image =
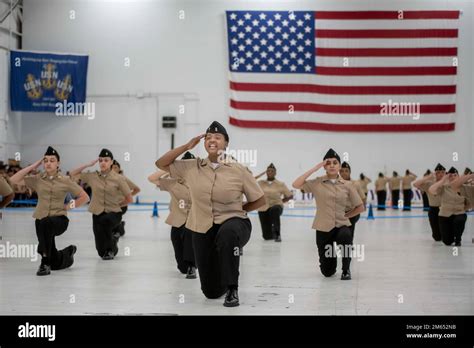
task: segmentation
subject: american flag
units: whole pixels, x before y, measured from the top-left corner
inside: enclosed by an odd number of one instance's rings
[[[336,131],[401,132],[408,131],[453,131],[455,126],[456,97],[457,50],[459,11],[226,11],[230,88],[230,123],[237,126],[255,128],[305,129]],[[403,111],[415,111],[418,105],[418,116]]]

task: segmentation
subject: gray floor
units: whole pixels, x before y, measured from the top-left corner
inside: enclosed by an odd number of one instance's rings
[[[48,277],[37,277],[35,273],[39,263],[26,258],[0,258],[0,315],[33,314],[37,315],[66,314],[149,314],[170,315],[256,314],[317,315],[400,315],[404,314],[437,315],[453,315],[474,314],[474,246],[473,242],[474,215],[468,216],[462,247],[458,250],[432,241],[428,222],[419,209],[406,213],[396,211],[374,212],[378,218],[372,221],[362,218],[357,225],[355,243],[364,247],[364,260],[352,262],[353,281],[340,281],[340,261],[336,277],[323,278],[317,266],[315,234],[311,227],[314,211],[307,208],[286,209],[282,221],[282,244],[262,240],[257,216],[252,214],[253,233],[241,260],[240,298],[242,306],[228,309],[222,306],[223,299],[208,300],[201,293],[198,280],[187,280],[176,270],[168,227],[164,222],[167,211],[160,211],[161,218],[152,218],[150,206],[132,206],[126,216],[127,235],[121,240],[119,257],[112,261],[103,261],[96,256],[91,228],[91,215],[85,211],[71,212],[69,230],[56,240],[59,249],[73,243],[79,247],[73,268],[54,272]],[[31,210],[7,209],[0,224],[1,245],[37,244]]]

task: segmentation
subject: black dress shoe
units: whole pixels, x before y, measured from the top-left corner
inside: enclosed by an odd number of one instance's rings
[[[68,250],[70,257],[66,264],[64,268],[67,268],[72,266],[74,262],[74,256],[77,251],[77,247],[74,245],[70,245],[68,248]]]
[[[455,246],[461,246],[461,241],[456,241],[455,244]]]
[[[281,242],[282,240],[281,241],[281,236],[277,236],[275,239],[275,242]]]
[[[341,276],[341,280],[351,280],[351,275],[350,271],[343,271],[342,275]]]
[[[120,237],[123,237],[125,234],[125,221],[122,221],[121,223],[121,227],[119,229]]]
[[[102,255],[102,259],[105,260],[112,260],[114,259],[114,255],[112,251],[108,251],[108,253],[107,251],[103,257]]]
[[[50,266],[45,264],[41,264],[36,274],[37,276],[41,276],[50,275],[51,271],[51,267]]]
[[[188,268],[186,276],[186,279],[195,279],[197,278],[196,273],[196,267],[191,266],[189,267]]]
[[[226,307],[234,307],[239,306],[239,302],[238,291],[237,289],[229,289],[227,292],[225,299],[225,301],[223,305]]]

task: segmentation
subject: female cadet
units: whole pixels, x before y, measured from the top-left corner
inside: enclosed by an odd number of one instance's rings
[[[299,189],[303,188],[307,192],[312,192],[316,201],[316,215],[313,223],[313,227],[316,231],[316,240],[318,251],[321,271],[324,276],[329,277],[335,273],[337,268],[337,256],[333,246],[334,242],[343,246],[342,269],[342,273],[341,280],[351,280],[350,268],[352,244],[352,234],[350,228],[351,223],[349,219],[361,213],[364,209],[362,200],[355,189],[352,184],[345,181],[338,175],[340,168],[340,156],[331,148],[323,158],[323,161],[296,179],[293,184],[294,188]],[[326,169],[326,175],[310,180],[306,180],[313,174],[323,167]],[[351,211],[345,212],[348,206],[355,207]]]
[[[402,179],[395,170],[394,172],[393,170],[393,175],[389,180],[389,187],[391,191],[391,195],[392,199],[391,198],[392,208],[394,209],[398,209],[398,204],[400,196],[400,188],[402,180]]]
[[[386,198],[387,196],[386,185],[389,179],[385,177],[383,173],[379,173],[378,178],[375,182],[375,186],[377,197],[377,210],[385,210]]]
[[[339,171],[340,176],[346,181],[352,183],[353,187],[355,188],[363,203],[364,210],[365,212],[366,200],[366,196],[362,189],[356,181],[352,180],[350,176],[351,172],[351,168],[348,162],[343,162]],[[357,214],[349,219],[351,224],[350,228],[352,235],[352,239],[354,236],[355,226],[360,217],[360,214]],[[346,212],[347,212],[355,208],[350,205],[346,208]]]
[[[96,249],[100,257],[104,260],[112,260],[118,252],[118,238],[113,235],[113,230],[121,221],[121,207],[132,202],[132,198],[129,186],[124,178],[111,169],[113,158],[112,152],[103,148],[99,155],[99,158],[70,172],[72,176],[80,175],[81,182],[85,183],[91,187],[92,191],[92,198],[89,206],[89,210],[92,214],[93,222],[93,230],[95,238]],[[94,166],[99,161],[100,170],[92,173],[81,173],[86,168]]]
[[[140,192],[140,188],[133,182],[127,177],[124,175],[119,162],[115,160],[113,160],[112,169],[113,170],[120,175],[123,176],[127,183],[130,189],[132,197],[136,195]],[[123,217],[125,213],[126,213],[128,209],[128,205],[126,204],[123,206],[121,206],[121,212],[122,210],[121,217],[122,221],[114,228],[113,232],[116,237],[120,237],[124,236],[125,232],[124,225],[125,227],[125,221],[123,221]]]
[[[412,182],[416,180],[417,176],[416,175],[412,173],[407,169],[405,173],[405,175],[402,179],[402,183],[403,195],[404,204],[403,211],[410,211],[411,209],[411,200],[413,195],[412,188]]]
[[[183,178],[189,188],[192,204],[186,225],[193,232],[193,243],[195,255],[202,291],[207,298],[219,298],[227,292],[225,299],[224,306],[230,307],[239,306],[238,289],[240,250],[248,241],[251,233],[251,223],[247,216],[247,212],[257,209],[265,204],[265,197],[249,169],[231,160],[223,154],[228,145],[229,137],[224,127],[214,120],[205,133],[192,139],[188,143],[168,152],[155,162],[160,169],[170,172],[172,177]],[[203,137],[208,156],[206,159],[176,160],[181,154],[195,147]],[[243,203],[242,195],[247,197],[247,203]]]
[[[15,174],[10,179],[12,183],[19,183],[24,179],[27,187],[37,192],[38,198],[38,202],[34,213],[36,232],[38,240],[38,252],[42,257],[41,263],[37,272],[37,276],[49,275],[52,270],[58,270],[70,267],[74,261],[74,255],[77,250],[76,245],[71,245],[59,251],[56,248],[55,237],[64,233],[68,226],[67,210],[80,206],[88,202],[89,198],[83,189],[68,177],[63,175],[59,170],[60,157],[56,150],[49,146],[43,159],[39,160],[33,164],[21,170]],[[43,164],[45,171],[41,174],[25,176],[40,166]],[[65,198],[68,193],[72,194],[78,198],[65,205]]]
[[[441,203],[439,213],[439,222],[442,239],[444,244],[450,245],[454,242],[456,246],[461,246],[461,238],[464,230],[465,224],[467,218],[466,211],[470,209],[471,203],[468,198],[473,196],[474,186],[463,185],[474,176],[470,175],[465,175],[459,178],[457,169],[451,167],[447,175],[444,176],[443,179],[430,186],[428,191],[434,195],[439,195]]]
[[[185,275],[187,279],[196,279],[196,270],[194,253],[192,241],[192,232],[185,227],[191,205],[189,190],[182,178],[171,178],[167,172],[160,170],[148,177],[149,181],[154,184],[162,191],[170,192],[171,200],[169,207],[170,212],[165,222],[171,226],[171,238],[178,270]],[[187,151],[180,160],[184,160],[195,159],[195,156]]]
[[[413,183],[414,187],[426,192],[429,202],[429,207],[428,216],[431,229],[432,233],[432,238],[436,241],[441,241],[442,239],[439,224],[439,208],[441,203],[439,195],[435,195],[429,192],[429,188],[435,183],[440,181],[445,177],[446,170],[439,162],[435,168],[435,174],[431,174],[422,178],[418,180]]]
[[[273,239],[277,242],[281,242],[280,223],[280,217],[283,211],[284,203],[292,199],[293,197],[292,193],[284,183],[276,179],[276,169],[272,162],[266,169],[267,180],[261,180],[257,182],[264,193],[265,197],[266,205],[259,209],[258,213],[262,231],[262,236],[265,240],[269,240]],[[261,176],[260,174],[256,179]]]

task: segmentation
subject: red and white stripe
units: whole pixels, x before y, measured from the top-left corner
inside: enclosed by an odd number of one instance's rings
[[[454,61],[457,57],[459,11],[403,11],[403,19],[398,19],[399,11],[317,11],[315,15],[315,46],[316,53],[315,74],[305,74],[229,73],[230,83],[230,123],[241,127],[307,129],[341,131],[449,131],[454,129],[456,109],[456,79],[457,69]],[[385,116],[380,113],[381,104],[390,102],[420,103],[420,118],[399,115]],[[349,66],[343,66],[346,60]]]

